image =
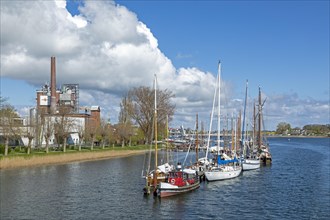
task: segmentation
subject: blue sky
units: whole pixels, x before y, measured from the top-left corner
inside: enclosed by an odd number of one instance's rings
[[[110,1],[68,2],[65,9],[51,1],[43,2],[29,1],[37,8],[42,8],[45,13],[39,12],[39,19],[46,23],[38,28],[31,24],[18,25],[17,28],[23,36],[18,39],[10,26],[12,20],[24,22],[24,18],[35,9],[18,1],[4,1],[1,6],[1,63],[1,96],[8,97],[10,102],[23,114],[26,107],[35,105],[35,90],[43,85],[49,78],[49,60],[51,55],[56,55],[58,68],[58,83],[64,83],[77,81],[82,91],[81,104],[86,105],[99,104],[114,123],[117,119],[120,98],[130,87],[144,85],[152,85],[152,74],[159,69],[160,87],[172,89],[176,95],[177,112],[172,123],[175,126],[182,124],[186,127],[193,127],[195,115],[198,112],[206,117],[211,109],[213,91],[212,86],[208,87],[213,81],[208,74],[215,76],[219,58],[222,62],[222,77],[229,94],[228,106],[242,108],[246,79],[249,79],[249,96],[251,100],[256,97],[259,84],[267,101],[265,109],[270,129],[275,129],[277,124],[282,121],[288,122],[293,126],[318,123],[325,124],[329,123],[329,1],[115,1],[114,5]],[[83,79],[92,73],[100,76],[98,81],[91,83]],[[14,20],[11,8],[21,7],[22,12]],[[78,26],[74,28],[66,20],[67,9],[72,15],[71,21]],[[83,69],[78,66],[87,58],[94,61]],[[49,9],[57,19],[48,20],[47,13]],[[54,43],[54,47],[49,46],[47,42],[42,42],[45,38]],[[114,78],[109,76],[120,76],[121,80],[114,82]],[[119,67],[110,65],[113,60]],[[37,36],[33,40],[27,36]],[[234,100],[241,100],[236,105]],[[49,31],[49,26],[55,28]]]
[[[191,1],[156,1],[152,2],[118,1],[136,13],[140,19],[148,25],[159,42],[159,47],[173,62],[176,67],[183,67],[196,66],[206,71],[215,72],[217,60],[221,59],[223,63],[223,73],[227,80],[234,82],[238,86],[244,84],[244,79],[249,78],[252,88],[261,85],[267,91],[273,93],[287,93],[296,92],[303,97],[328,98],[329,90],[329,2],[323,1],[293,1],[289,2],[281,1]],[[310,89],[305,88],[309,85]]]

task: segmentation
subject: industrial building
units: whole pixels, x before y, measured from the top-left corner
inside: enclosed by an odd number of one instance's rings
[[[60,89],[56,89],[56,62],[55,57],[51,57],[51,65],[50,86],[46,84],[39,90],[37,90],[36,94],[37,106],[38,112],[42,114],[54,114],[59,113],[59,111],[62,107],[66,107],[67,111],[71,113],[79,113],[79,84],[63,84]]]
[[[79,84],[63,84],[58,90],[56,83],[56,61],[55,57],[51,57],[50,80],[50,85],[46,84],[39,90],[36,91],[36,107],[31,109],[27,127],[26,129],[30,128],[36,134],[32,142],[32,146],[44,147],[46,143],[44,134],[46,127],[45,122],[53,124],[61,118],[65,118],[65,120],[70,122],[70,126],[67,126],[66,131],[69,135],[67,139],[67,144],[75,144],[79,143],[79,131],[92,128],[95,129],[100,126],[100,106],[83,107],[79,107]],[[49,140],[49,146],[57,145],[55,135],[55,128]],[[28,138],[23,135],[22,137],[22,141],[25,146],[28,144]]]

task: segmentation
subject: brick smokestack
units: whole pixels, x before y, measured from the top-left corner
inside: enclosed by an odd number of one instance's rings
[[[54,114],[56,111],[56,66],[55,57],[51,57],[51,83],[50,88],[51,86],[51,92],[50,109],[52,114]]]

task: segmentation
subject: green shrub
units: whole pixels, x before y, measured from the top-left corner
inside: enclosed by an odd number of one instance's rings
[[[1,144],[0,145],[0,154],[4,155],[5,153],[5,145]],[[11,146],[8,146],[8,155],[12,150]]]
[[[0,154],[3,154],[4,155],[5,150],[5,146],[2,144],[0,144]]]

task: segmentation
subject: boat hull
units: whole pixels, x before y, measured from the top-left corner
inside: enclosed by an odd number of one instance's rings
[[[216,169],[209,171],[204,172],[205,178],[206,176],[207,181],[216,181],[229,179],[234,178],[240,175],[242,168],[239,166],[235,166],[237,167],[227,167],[219,169]]]
[[[260,164],[261,163],[265,165],[269,165],[272,164],[272,157],[270,156],[261,156],[260,160]]]
[[[260,160],[255,160],[247,159],[242,163],[242,167],[243,171],[254,170],[260,168]]]
[[[180,187],[178,187],[168,183],[165,183],[161,182],[159,186],[159,196],[162,197],[167,197],[176,195],[188,192],[196,189],[200,187],[200,183],[199,181],[193,184]]]
[[[272,162],[272,157],[270,152],[269,151],[268,147],[264,147],[263,145],[262,151],[259,158],[260,158],[260,162],[264,164],[265,165],[270,165]]]

